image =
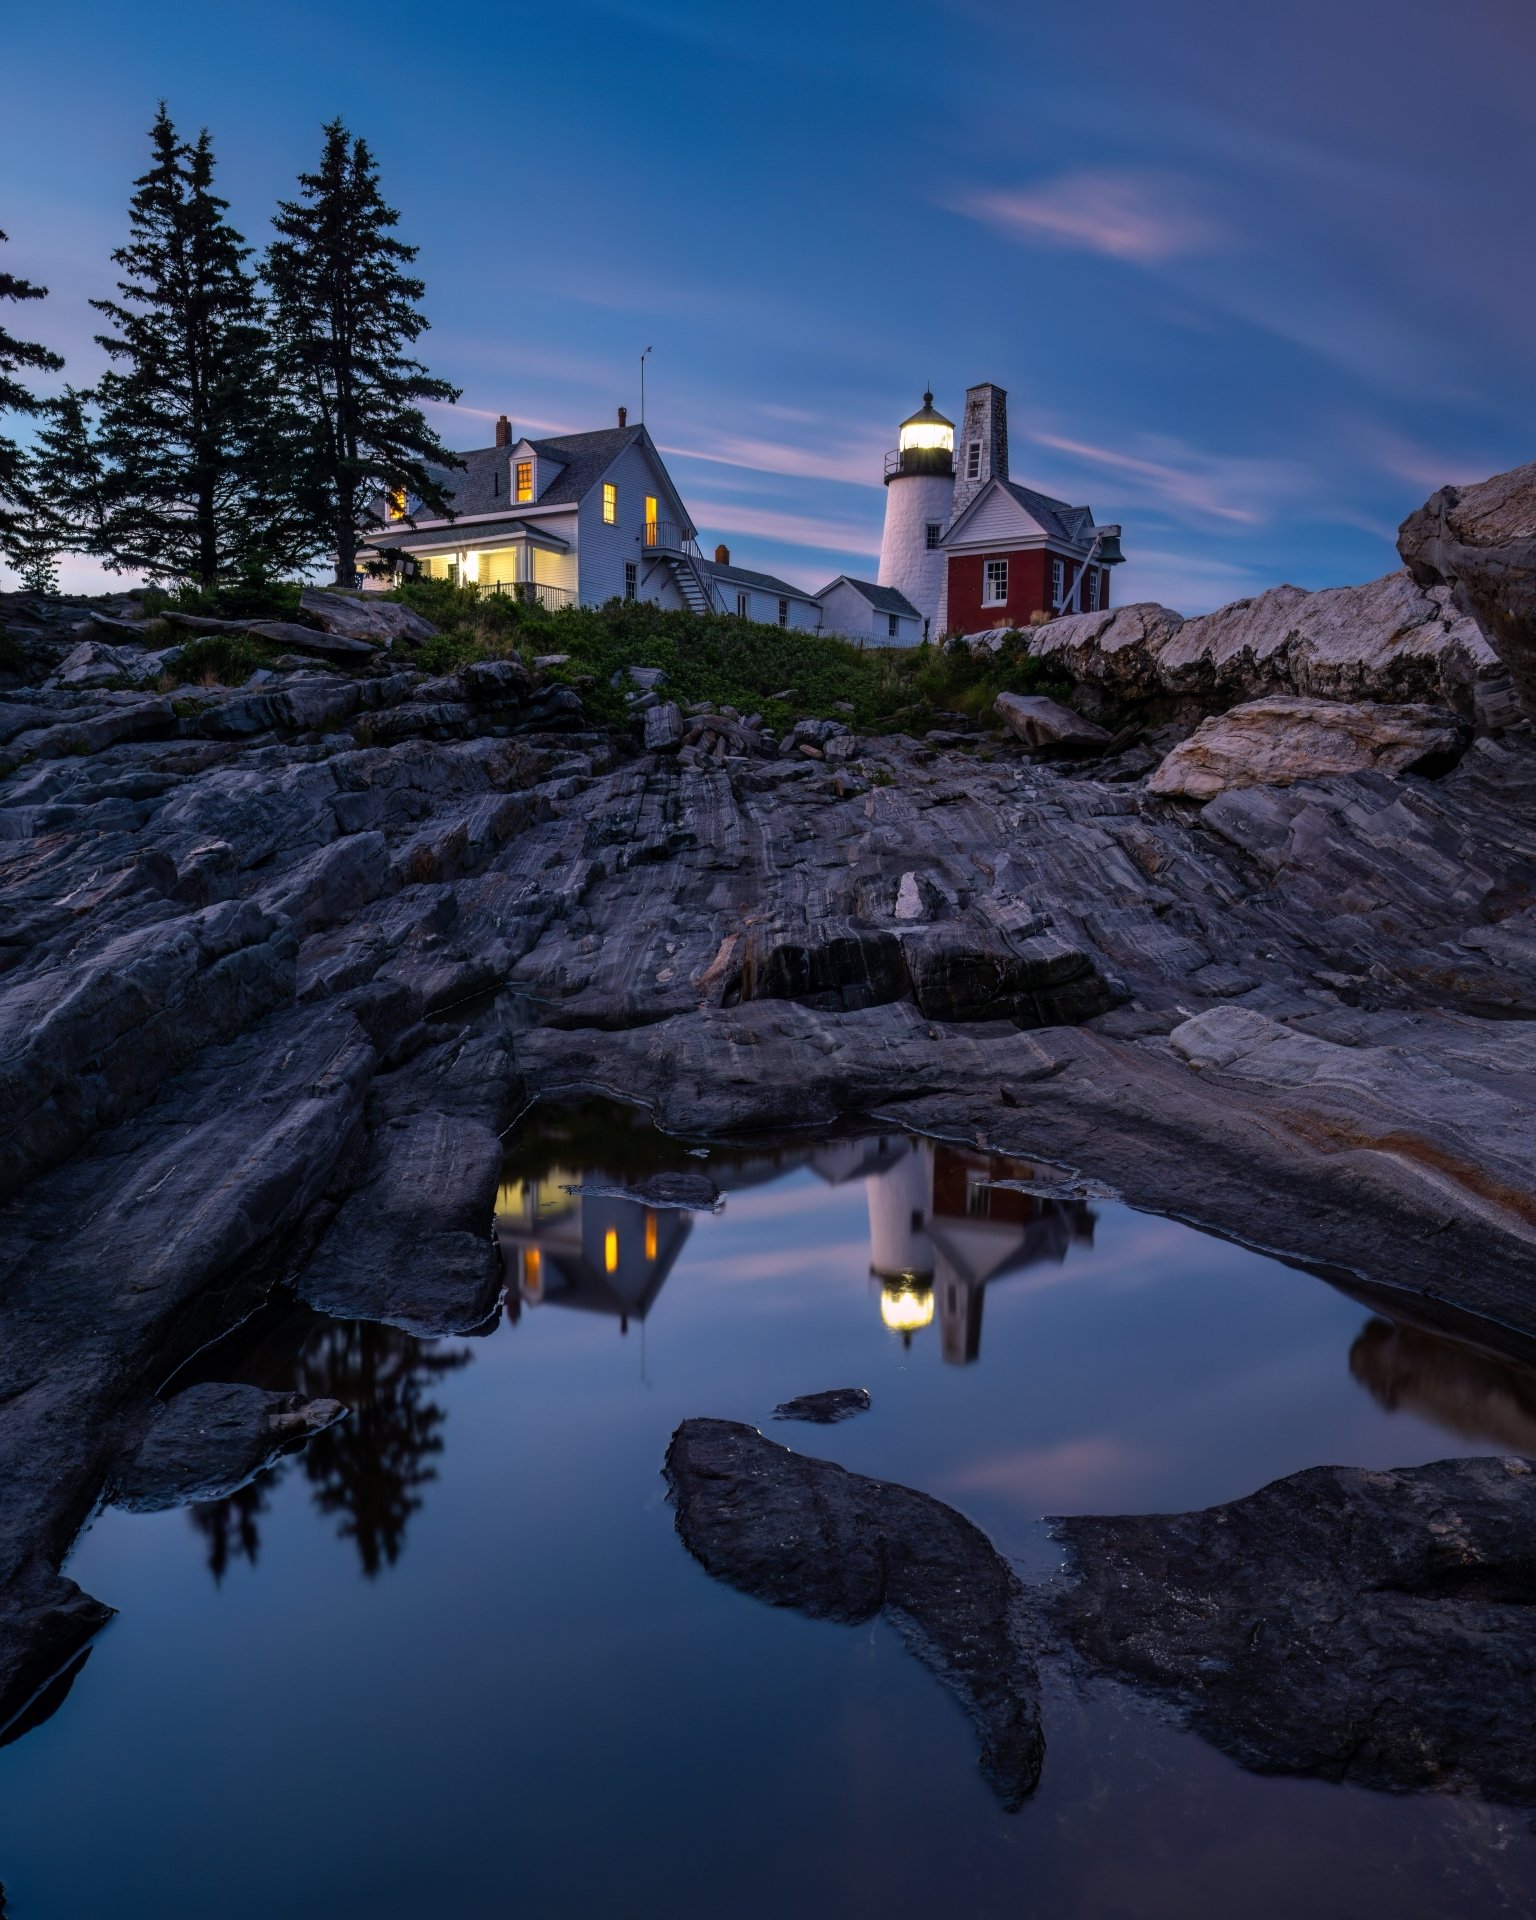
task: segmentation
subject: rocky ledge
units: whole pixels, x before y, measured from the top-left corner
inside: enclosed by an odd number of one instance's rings
[[[1536,1652],[1528,1628],[1536,1593],[1536,1474],[1526,1460],[1461,1460],[1395,1473],[1316,1467],[1231,1504],[1190,1514],[1077,1518],[1054,1523],[1071,1551],[1070,1571],[1059,1585],[1027,1587],[969,1521],[928,1496],[795,1454],[736,1422],[696,1418],[675,1432],[664,1464],[682,1542],[709,1573],[766,1602],[846,1624],[889,1612],[918,1658],[957,1694],[978,1728],[983,1770],[1007,1806],[1034,1790],[1044,1758],[1036,1660],[1069,1651],[1078,1663],[1172,1706],[1184,1722],[1247,1767],[1397,1790],[1468,1791],[1505,1804],[1536,1806],[1536,1753],[1528,1734],[1536,1704]]]
[[[432,1334],[481,1330],[495,1319],[503,1272],[490,1228],[505,1134],[533,1099],[608,1093],[695,1137],[869,1115],[1013,1153],[1328,1271],[1390,1316],[1465,1337],[1494,1357],[1536,1351],[1536,748],[1527,723],[1493,725],[1482,697],[1459,703],[1455,765],[1321,774],[1224,790],[1202,803],[1150,790],[1155,757],[1112,738],[1095,757],[1045,761],[1019,740],[939,745],[808,720],[780,743],[743,718],[692,711],[647,751],[642,730],[667,701],[646,687],[627,731],[590,728],[576,692],[510,660],[429,677],[397,635],[345,669],[294,654],[255,685],[181,689],[62,684],[56,673],[81,615],[30,610],[23,645],[40,674],[0,692],[0,1101],[0,1723],[77,1651],[104,1615],[58,1573],[81,1524],[130,1472],[178,1367],[283,1283],[317,1308]],[[1420,703],[1426,690],[1411,676],[1336,691]]]

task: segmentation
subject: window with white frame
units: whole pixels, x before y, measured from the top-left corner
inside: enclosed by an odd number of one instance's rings
[[[778,623],[781,628],[787,628],[789,621],[789,602],[787,598],[781,597],[778,602]]]
[[[941,522],[928,522],[925,528],[925,544],[927,550],[937,550],[941,544],[943,527]]]
[[[613,525],[617,523],[618,513],[618,489],[615,483],[604,483],[602,490],[602,517],[604,524]]]
[[[893,640],[899,638],[899,617],[895,614],[891,614],[887,616],[888,622],[888,638]]]
[[[736,598],[736,606],[737,616],[742,619],[750,619],[750,594],[746,591],[738,591]]]
[[[1006,558],[986,560],[984,570],[982,605],[1005,605],[1008,598],[1008,581],[1009,563]]]
[[[638,567],[636,562],[626,562],[624,572],[625,579],[624,590],[624,599],[632,602],[637,596]]]
[[[1058,609],[1062,606],[1065,595],[1065,567],[1063,559],[1052,557],[1052,605]]]
[[[1087,608],[1091,611],[1098,610],[1100,603],[1100,570],[1095,567],[1089,569],[1086,585]]]
[[[966,479],[975,480],[980,478],[981,452],[981,442],[974,442],[968,443],[966,455]]]
[[[515,498],[518,503],[531,502],[534,497],[534,464],[531,460],[515,462]]]

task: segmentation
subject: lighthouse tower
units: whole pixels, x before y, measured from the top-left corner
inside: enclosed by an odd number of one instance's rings
[[[898,448],[886,457],[885,480],[887,495],[877,584],[899,589],[924,618],[926,632],[936,632],[946,561],[941,542],[951,516],[955,486],[953,423],[934,409],[932,392],[924,392],[922,408],[900,425]]]

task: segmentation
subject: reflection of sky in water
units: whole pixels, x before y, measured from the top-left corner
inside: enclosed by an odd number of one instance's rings
[[[1100,1202],[1063,1207],[977,1182],[986,1162],[891,1143],[864,1163],[843,1147],[787,1171],[700,1161],[729,1191],[717,1217],[563,1193],[560,1169],[510,1175],[498,1212],[516,1313],[486,1340],[435,1344],[296,1315],[253,1330],[209,1374],[331,1391],[371,1409],[234,1501],[195,1515],[105,1516],[82,1543],[70,1571],[121,1612],[57,1716],[0,1754],[0,1870],[19,1920],[114,1916],[615,1914],[773,1914],[846,1902],[849,1912],[1128,1915],[1491,1912],[1488,1876],[1532,1871],[1526,1838],[1488,1865],[1500,1820],[1474,1807],[1254,1778],[1145,1714],[1061,1696],[1048,1705],[1045,1783],[1012,1820],[990,1800],[960,1714],[884,1628],[853,1632],[770,1611],[711,1583],[676,1543],[658,1471],[669,1432],[691,1413],[764,1421],[781,1398],[834,1385],[869,1386],[873,1412],[832,1429],[772,1426],[775,1439],[952,1500],[1031,1566],[1055,1564],[1037,1517],[1051,1511],[1176,1509],[1228,1499],[1318,1461],[1394,1466],[1490,1448],[1381,1401],[1476,1410],[1509,1386],[1457,1371],[1455,1392],[1436,1387],[1437,1343],[1350,1353],[1369,1315],[1319,1281],[1190,1230]]]

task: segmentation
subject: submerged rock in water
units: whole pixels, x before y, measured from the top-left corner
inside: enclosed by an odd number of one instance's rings
[[[798,1396],[779,1404],[774,1411],[774,1419],[823,1424],[832,1424],[868,1410],[871,1404],[871,1396],[866,1388],[840,1388]]]
[[[1390,774],[1452,765],[1465,746],[1469,731],[1449,710],[1432,707],[1334,703],[1286,695],[1246,703],[1204,720],[1191,737],[1173,748],[1147,782],[1150,793],[1206,801],[1231,788],[1290,785],[1299,781],[1371,771]]]
[[[203,1383],[185,1389],[160,1409],[142,1442],[114,1478],[113,1504],[130,1511],[145,1512],[226,1497],[279,1457],[344,1417],[348,1411],[337,1399],[308,1399],[297,1393],[268,1392],[252,1386],[233,1383]]]
[[[1037,1784],[1044,1756],[1035,1667],[1018,1579],[980,1531],[952,1509],[920,1492],[865,1477],[775,1445],[750,1426],[716,1419],[691,1419],[674,1432],[664,1467],[675,1505],[677,1530],[687,1548],[709,1573],[772,1605],[792,1607],[814,1618],[856,1625],[884,1611],[902,1633],[911,1651],[958,1695],[978,1730],[982,1770],[1005,1807],[1016,1808]]]
[[[567,1191],[577,1196],[625,1199],[657,1209],[717,1211],[722,1203],[722,1193],[713,1181],[701,1173],[662,1171],[628,1182],[584,1182],[570,1186]]]
[[[1469,1459],[1392,1472],[1321,1466],[1288,1477],[1230,1504],[1188,1514],[1073,1518],[1054,1523],[1070,1548],[1075,1576],[1056,1601],[1056,1619],[1092,1666],[1173,1700],[1202,1735],[1246,1766],[1398,1790],[1421,1788],[1476,1792],[1509,1804],[1536,1805],[1536,1643],[1530,1628],[1536,1597],[1536,1474],[1524,1459]]]

